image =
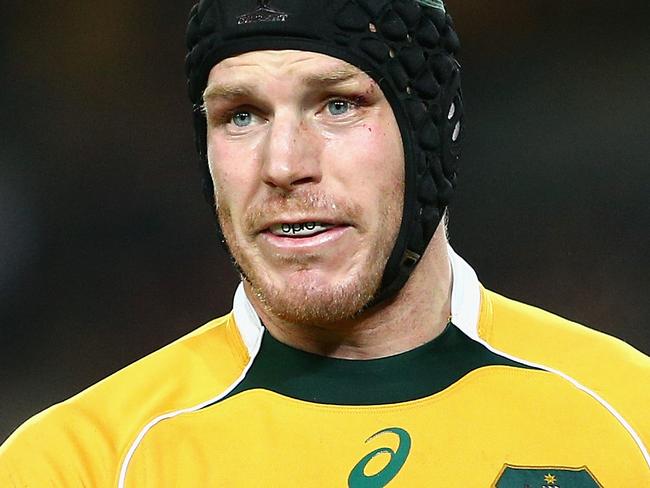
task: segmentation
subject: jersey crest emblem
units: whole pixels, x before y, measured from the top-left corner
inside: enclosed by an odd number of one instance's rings
[[[495,488],[603,488],[586,466],[578,468],[564,467],[522,467],[505,464],[492,487]]]
[[[365,455],[353,468],[348,478],[348,484],[349,488],[384,488],[397,475],[404,465],[410,452],[411,444],[411,438],[407,431],[398,427],[392,427],[377,432],[367,439],[366,443],[378,437],[387,434],[392,434],[398,437],[399,443],[396,449],[388,447],[380,447]],[[373,474],[368,474],[365,469],[373,459],[380,454],[388,454],[390,458],[389,462],[381,469]]]

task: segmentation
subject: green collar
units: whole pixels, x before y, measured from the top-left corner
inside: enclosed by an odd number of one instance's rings
[[[384,358],[367,360],[353,360],[324,357],[293,348],[282,343],[265,331],[260,350],[244,380],[231,393],[229,397],[250,389],[265,389],[293,398],[323,404],[354,405],[372,405],[398,403],[426,397],[442,391],[475,369],[493,365],[505,365],[515,367],[525,366],[497,355],[465,335],[454,325],[449,323],[441,335],[429,342],[410,351]]]

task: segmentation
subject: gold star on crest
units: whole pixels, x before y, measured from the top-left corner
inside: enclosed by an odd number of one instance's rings
[[[544,478],[545,482],[550,485],[554,485],[556,482],[556,477],[550,473],[544,476]]]

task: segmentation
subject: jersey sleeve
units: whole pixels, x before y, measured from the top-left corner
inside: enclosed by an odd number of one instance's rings
[[[101,426],[84,414],[64,405],[58,405],[45,411],[26,422],[0,447],[0,487],[52,487],[71,488],[91,486],[95,487],[110,486],[112,482],[107,466],[114,461],[115,455],[102,432]]]

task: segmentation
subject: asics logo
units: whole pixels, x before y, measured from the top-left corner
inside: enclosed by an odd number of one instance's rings
[[[349,488],[384,488],[398,474],[404,465],[410,452],[411,444],[411,439],[409,434],[404,429],[397,427],[392,427],[377,432],[367,439],[366,443],[379,436],[390,434],[396,435],[399,439],[399,443],[396,451],[389,447],[380,447],[367,454],[353,468],[348,478],[348,484]],[[370,475],[366,474],[365,469],[372,459],[381,454],[388,454],[390,458],[389,462],[377,473]]]

